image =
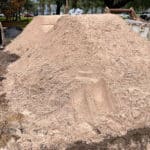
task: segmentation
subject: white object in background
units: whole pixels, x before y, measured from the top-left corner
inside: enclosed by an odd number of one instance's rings
[[[78,8],[77,9],[73,8],[74,9],[69,10],[69,14],[72,15],[79,15],[83,14],[83,10]]]
[[[146,38],[150,40],[150,36],[149,38],[150,34],[150,24],[145,22],[134,20],[126,19],[127,23],[130,25],[131,25],[132,30],[135,32],[140,34],[140,36]]]
[[[4,17],[4,14],[0,14],[0,17]]]

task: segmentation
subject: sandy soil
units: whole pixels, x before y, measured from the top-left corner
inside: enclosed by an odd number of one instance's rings
[[[17,141],[22,149],[31,149],[35,150],[45,148],[65,149],[67,145],[76,141],[86,141],[87,143],[98,142],[102,140],[108,135],[115,136],[120,136],[124,134],[129,130],[138,128],[149,127],[150,123],[150,67],[150,43],[142,38],[137,34],[132,32],[125,22],[117,16],[108,14],[104,15],[61,16],[54,16],[36,17],[27,27],[22,34],[17,37],[5,50],[20,55],[20,59],[8,67],[7,80],[3,81],[7,99],[9,100],[9,111],[13,114],[23,114],[23,119],[19,122],[11,121],[12,126],[16,129],[16,134],[21,138]]]

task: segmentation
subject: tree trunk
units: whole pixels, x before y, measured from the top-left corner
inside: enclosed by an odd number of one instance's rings
[[[57,5],[56,12],[57,15],[60,15],[60,11],[61,7],[60,5]]]
[[[19,22],[21,19],[21,13],[20,15],[21,11],[21,7],[18,12],[19,14],[18,13],[19,17],[18,15]]]
[[[15,15],[15,21],[18,21],[18,12],[16,12]]]
[[[65,0],[64,2],[65,8],[64,12],[66,13],[64,14],[68,14],[69,8],[69,0]]]
[[[42,6],[41,14],[44,15],[45,5],[45,3],[43,3]]]
[[[60,13],[60,11],[62,4],[63,3],[58,0],[56,2],[57,7],[56,10],[56,14],[59,15]]]
[[[0,46],[1,46],[3,42],[2,41],[2,32],[0,27]]]

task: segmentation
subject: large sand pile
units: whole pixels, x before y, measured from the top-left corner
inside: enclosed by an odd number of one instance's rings
[[[13,64],[9,66],[8,70],[7,79],[4,83],[5,89],[7,93],[7,97],[10,101],[9,104],[11,112],[23,114],[24,118],[21,124],[22,133],[16,132],[20,137],[19,142],[23,149],[29,149],[29,147],[36,150],[43,146],[52,147],[53,144],[61,150],[67,144],[79,140],[84,140],[90,142],[102,140],[106,135],[118,135],[125,134],[127,130],[146,126],[150,126],[150,44],[135,33],[133,33],[122,19],[114,15],[84,15],[80,16],[64,16],[60,17],[54,16],[40,17],[36,17],[18,38],[11,44],[6,49],[22,57]]]

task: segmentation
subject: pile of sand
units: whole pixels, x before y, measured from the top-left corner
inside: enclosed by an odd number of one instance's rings
[[[133,33],[122,19],[114,15],[107,14],[105,15],[60,16],[36,17],[28,26],[20,36],[11,44],[6,49],[22,57],[8,68],[7,80],[3,82],[9,101],[10,111],[20,113],[24,115],[24,119],[21,125],[23,132],[17,134],[21,137],[18,141],[22,147],[27,149],[31,148],[36,150],[43,146],[52,147],[53,144],[59,149],[63,149],[67,144],[79,140],[84,140],[90,142],[102,140],[106,135],[118,135],[126,133],[127,130],[146,126],[150,126],[150,75],[150,44],[135,33]]]

